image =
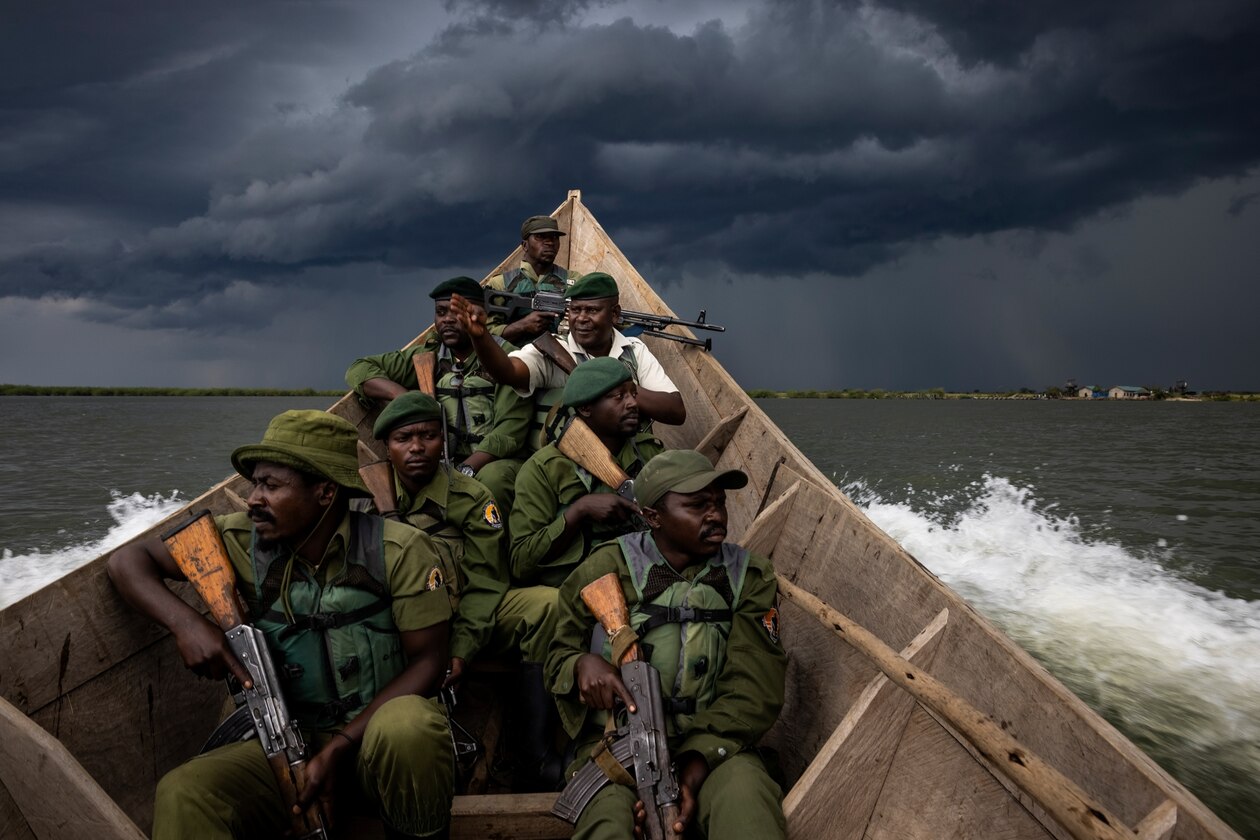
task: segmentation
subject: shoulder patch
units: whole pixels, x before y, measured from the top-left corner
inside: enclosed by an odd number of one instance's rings
[[[780,643],[779,623],[777,609],[773,607],[761,618],[761,623],[770,638],[776,645]]]
[[[440,566],[435,565],[430,571],[427,577],[426,586],[426,591],[435,591],[443,588],[445,583],[443,573]]]
[[[482,514],[484,521],[493,528],[500,529],[503,527],[501,516],[494,502],[490,502],[485,505]]]

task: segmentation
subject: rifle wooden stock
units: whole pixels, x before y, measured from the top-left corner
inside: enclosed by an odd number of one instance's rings
[[[360,465],[359,473],[372,496],[378,512],[383,516],[399,518],[397,497],[392,466],[388,460],[380,459],[361,439],[357,445]]]
[[[245,623],[245,612],[235,585],[236,579],[220,533],[209,510],[202,510],[190,521],[163,536],[162,540],[180,569],[208,607],[212,616],[221,629],[227,630]]]
[[[541,353],[567,374],[571,374],[578,364],[569,352],[553,334],[545,333],[533,341],[533,345]]]
[[[590,428],[581,417],[574,417],[565,429],[557,445],[561,453],[572,460],[619,494],[633,502],[633,483],[605,445]]]
[[[583,601],[610,638],[624,628],[628,628],[630,618],[619,576],[614,572],[610,572],[584,587],[579,593]],[[637,642],[628,647],[620,662],[613,663],[619,667],[623,662],[643,659],[640,648]]]
[[[412,359],[418,382],[418,390],[430,396],[436,396],[435,368],[437,355],[433,352],[425,352],[414,355]]]

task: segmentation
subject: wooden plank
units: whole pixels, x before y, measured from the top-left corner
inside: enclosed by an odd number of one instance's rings
[[[1140,821],[1135,828],[1139,840],[1170,840],[1177,825],[1178,810],[1176,804],[1169,800],[1165,800],[1157,806]]]
[[[144,835],[92,778],[61,743],[8,702],[0,700],[0,780],[21,809],[30,829],[41,840],[144,840]]]
[[[748,412],[748,407],[744,406],[730,415],[725,417],[707,433],[696,446],[695,449],[708,457],[711,462],[716,463],[729,443]]]
[[[785,798],[783,805],[790,835],[794,837],[845,840],[860,838],[869,823],[907,721],[915,704],[910,696],[898,690],[883,674],[873,678]],[[907,658],[926,668],[940,642],[949,614],[943,610],[901,653]]]
[[[0,838],[7,840],[37,840],[16,802],[5,786],[0,780]]]
[[[451,840],[562,840],[572,835],[573,827],[549,812],[558,795],[554,793],[468,796],[455,796],[452,809]]]

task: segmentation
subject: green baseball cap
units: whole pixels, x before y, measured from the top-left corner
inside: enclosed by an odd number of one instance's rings
[[[677,449],[666,451],[649,460],[635,480],[635,496],[640,506],[651,506],[668,492],[693,493],[715,484],[722,489],[740,489],[748,484],[748,476],[739,469],[716,470],[705,455],[692,449]]]
[[[485,294],[481,285],[471,277],[460,276],[442,282],[431,291],[429,296],[435,300],[449,299],[456,292],[466,299],[481,303],[485,301]]]
[[[278,415],[271,420],[260,443],[240,447],[231,454],[231,462],[238,473],[247,478],[252,478],[253,466],[258,462],[272,462],[324,477],[351,491],[353,495],[371,496],[360,476],[357,449],[358,436],[356,427],[343,418],[324,411],[312,410],[289,410]]]
[[[441,409],[437,401],[431,396],[419,391],[409,391],[393,399],[382,411],[373,425],[373,434],[376,439],[384,439],[394,428],[414,423],[441,420]]]
[[[569,376],[562,393],[562,404],[566,407],[582,406],[593,402],[620,384],[631,379],[631,374],[626,365],[616,358],[608,357],[598,357],[579,364]]]
[[[521,240],[532,234],[556,234],[562,236],[566,235],[564,231],[560,230],[555,220],[551,216],[536,215],[528,218],[521,225]]]
[[[592,272],[583,276],[568,287],[565,293],[565,297],[573,300],[594,299],[619,296],[619,291],[615,278],[603,272]]]

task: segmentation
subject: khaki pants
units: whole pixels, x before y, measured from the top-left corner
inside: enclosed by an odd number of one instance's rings
[[[366,730],[353,770],[359,794],[391,827],[405,834],[423,837],[436,833],[448,826],[453,792],[453,761],[448,722],[441,706],[436,701],[410,695],[392,699],[376,710]],[[164,776],[156,789],[153,840],[172,838],[236,838],[279,837],[289,825],[277,784],[258,740],[224,746],[186,762]],[[349,778],[338,779],[339,803],[354,796]]]
[[[698,806],[687,835],[722,840],[773,840],[785,837],[785,822],[782,810],[782,794],[777,784],[772,780],[760,759],[754,753],[740,753],[725,761],[709,774],[699,793]],[[579,817],[572,840],[634,840],[632,808],[639,795],[634,789],[611,783],[597,793]]]
[[[557,617],[558,589],[544,585],[509,589],[505,594],[496,613],[496,626],[486,653],[495,654],[506,653],[520,649],[522,662],[543,663],[554,634]]]

